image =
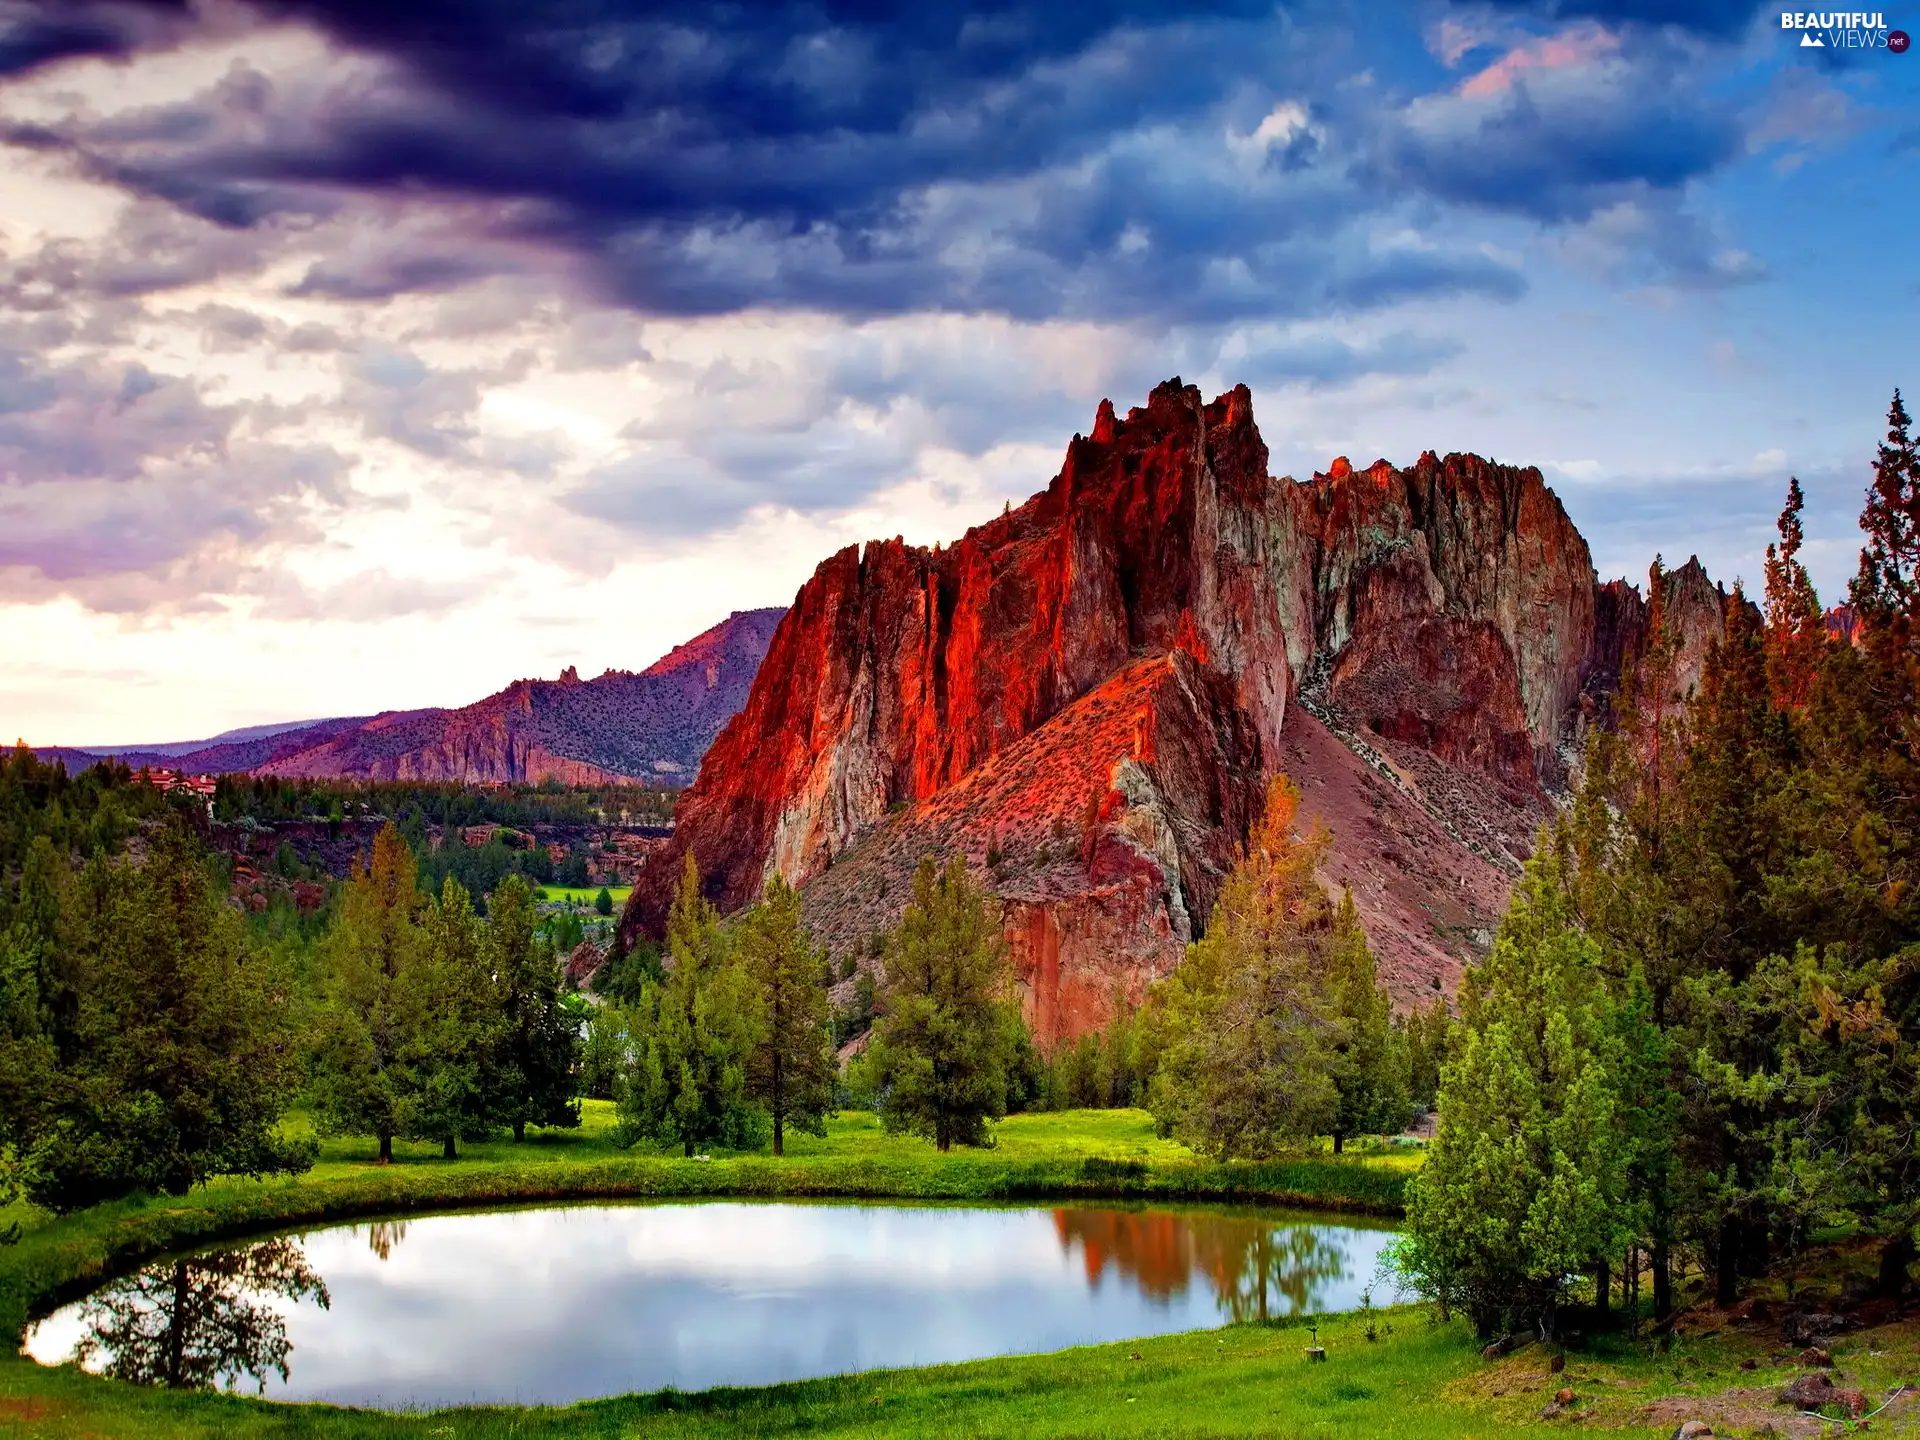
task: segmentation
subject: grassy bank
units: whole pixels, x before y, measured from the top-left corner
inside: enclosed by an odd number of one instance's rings
[[[664,1392],[557,1408],[472,1408],[404,1416],[146,1389],[10,1356],[0,1360],[0,1434],[40,1437],[228,1437],[597,1437],[763,1435],[1231,1435],[1460,1437],[1565,1430],[1537,1413],[1562,1382],[1580,1387],[1583,1412],[1628,1434],[1672,1434],[1674,1419],[1645,1424],[1650,1397],[1739,1373],[1726,1339],[1688,1342],[1685,1356],[1625,1350],[1605,1365],[1577,1362],[1557,1377],[1537,1351],[1489,1367],[1463,1331],[1405,1310],[1387,1314],[1385,1334],[1369,1342],[1357,1317],[1322,1324],[1329,1363],[1307,1365],[1299,1326],[1239,1326],[1040,1355],[692,1395]],[[1410,1160],[1397,1154],[1310,1156],[1265,1166],[1211,1166],[1156,1136],[1138,1111],[1014,1117],[1002,1126],[997,1150],[939,1156],[923,1143],[885,1136],[867,1115],[841,1116],[823,1137],[797,1137],[790,1157],[720,1156],[708,1161],[623,1152],[611,1145],[609,1108],[591,1105],[580,1131],[475,1147],[453,1163],[422,1147],[400,1146],[393,1166],[373,1166],[364,1145],[329,1141],[314,1172],[295,1181],[225,1182],[179,1200],[124,1202],[57,1221],[28,1215],[22,1242],[0,1253],[0,1323],[17,1332],[29,1313],[156,1254],[242,1233],[382,1214],[546,1199],[734,1195],[1005,1201],[1034,1199],[1249,1200],[1391,1212],[1403,1191]]]
[[[729,1196],[1006,1202],[1039,1198],[1241,1201],[1392,1214],[1398,1210],[1408,1169],[1398,1157],[1314,1156],[1264,1164],[1210,1165],[1154,1135],[1150,1118],[1137,1110],[1014,1116],[1001,1125],[996,1149],[939,1155],[923,1141],[886,1135],[871,1116],[855,1112],[835,1118],[824,1137],[795,1135],[783,1160],[761,1154],[693,1159],[618,1149],[612,1142],[612,1107],[589,1101],[579,1131],[538,1133],[524,1145],[503,1141],[469,1147],[457,1161],[442,1160],[436,1147],[397,1144],[394,1165],[376,1166],[366,1143],[327,1140],[315,1169],[294,1180],[218,1182],[185,1198],[129,1199],[57,1221],[24,1213],[21,1243],[0,1251],[0,1328],[17,1332],[32,1310],[91,1289],[99,1279],[152,1256],[244,1233],[350,1218],[529,1201]]]
[[[1178,1436],[1183,1435],[1390,1436],[1421,1440],[1459,1440],[1510,1427],[1486,1404],[1462,1405],[1458,1388],[1484,1366],[1458,1332],[1401,1316],[1396,1333],[1369,1345],[1357,1321],[1337,1321],[1320,1329],[1330,1362],[1309,1367],[1302,1354],[1307,1337],[1302,1328],[1243,1326],[1035,1356],[855,1376],[754,1389],[629,1397],[556,1409],[467,1409],[416,1416],[390,1416],[313,1406],[276,1406],[225,1396],[157,1392],[95,1380],[72,1370],[0,1365],[0,1426],[46,1437],[319,1437],[329,1440],[398,1440],[402,1437],[544,1440],[548,1437],[891,1436]],[[1517,1433],[1565,1429],[1522,1421]],[[23,1368],[35,1371],[31,1389],[20,1386]]]

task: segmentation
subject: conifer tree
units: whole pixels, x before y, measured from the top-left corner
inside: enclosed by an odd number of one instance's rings
[[[739,953],[755,1008],[755,1039],[747,1069],[747,1094],[771,1117],[774,1155],[783,1155],[786,1126],[819,1136],[833,1104],[837,1070],[831,1042],[830,1005],[821,977],[825,954],[814,946],[800,915],[800,895],[776,874],[767,884],[760,904],[746,916],[740,928]]]
[[[29,842],[17,891],[0,924],[0,1205],[12,1202],[24,1181],[17,1164],[43,1123],[54,1096],[63,1039],[71,1051],[72,995],[62,973],[62,894],[69,882],[67,866],[43,833]]]
[[[1867,539],[1849,596],[1861,619],[1897,645],[1910,648],[1914,640],[1913,619],[1920,596],[1920,453],[1910,432],[1911,421],[1897,388],[1888,411],[1886,439],[1880,443],[1873,467],[1874,476],[1860,522]]]
[[[1806,706],[1827,645],[1826,619],[1807,570],[1798,557],[1804,543],[1803,509],[1805,499],[1797,478],[1791,478],[1786,501],[1778,522],[1779,542],[1768,546],[1765,563],[1766,663],[1773,699],[1783,707],[1800,708]]]
[[[1408,1086],[1410,1102],[1420,1110],[1431,1111],[1437,1101],[1440,1073],[1448,1056],[1452,1021],[1444,995],[1436,994],[1425,1009],[1415,1008],[1398,1022],[1407,1056]]]
[[[887,941],[871,1062],[880,1090],[883,1122],[888,1130],[929,1137],[943,1153],[954,1144],[991,1144],[990,1122],[1005,1114],[1010,1066],[1014,1063],[1018,1015],[1000,931],[961,857],[955,856],[942,870],[924,856],[914,876],[913,897]]]
[[[702,895],[697,864],[689,851],[668,920],[664,982],[647,981],[632,1013],[633,1055],[621,1102],[622,1140],[629,1145],[642,1137],[680,1146],[689,1158],[702,1146],[718,1143],[742,1149],[755,1143],[761,1124],[747,1097],[746,1069],[754,1038],[751,998],[712,904]]]
[[[499,1125],[500,1094],[492,1069],[504,1049],[505,1031],[499,988],[489,963],[488,947],[468,892],[449,874],[438,900],[427,907],[421,925],[419,958],[402,999],[407,1089],[402,1112],[403,1132],[408,1138],[441,1142],[445,1159],[456,1159],[458,1141],[486,1139]]]
[[[1528,865],[1486,962],[1470,970],[1463,988],[1463,1026],[1459,1051],[1443,1073],[1439,1128],[1426,1165],[1409,1186],[1407,1236],[1398,1253],[1403,1268],[1425,1293],[1468,1314],[1484,1337],[1504,1327],[1537,1326],[1549,1336],[1570,1275],[1591,1268],[1625,1241],[1627,1230],[1622,1207],[1630,1158],[1616,1090],[1613,1023],[1596,947],[1576,925],[1564,892],[1555,847],[1542,845]]]
[[[523,1141],[527,1125],[567,1128],[579,1126],[579,1032],[563,1003],[560,965],[547,942],[538,935],[532,890],[515,874],[504,880],[491,899],[485,939],[486,961],[494,979],[501,1009],[501,1050],[492,1067],[500,1118],[511,1126],[515,1141]]]
[[[1347,1137],[1400,1131],[1409,1118],[1408,1054],[1404,1038],[1392,1023],[1391,1002],[1384,988],[1378,985],[1376,965],[1355,908],[1351,891],[1345,890],[1334,916],[1328,963],[1321,977],[1335,1029],[1332,1045],[1332,1075],[1337,1097],[1330,1128],[1335,1153],[1340,1153]]]
[[[419,958],[417,863],[394,826],[379,830],[366,868],[356,873],[342,891],[334,923],[322,951],[327,977],[314,1055],[312,1092],[316,1119],[323,1133],[376,1136],[380,1162],[391,1161],[393,1137],[401,1131],[409,1083],[406,1068],[405,996]]]
[[[29,1197],[61,1213],[140,1191],[179,1195],[215,1176],[297,1173],[312,1165],[313,1146],[281,1137],[277,1125],[299,1079],[287,985],[269,956],[248,945],[239,916],[214,894],[197,845],[184,829],[169,826],[152,837],[147,858],[137,866],[90,865],[79,899],[70,1046],[23,1163]]]
[[[1294,832],[1300,792],[1283,776],[1269,790],[1263,815],[1239,861],[1223,882],[1204,937],[1189,946],[1186,960],[1160,987],[1160,1060],[1148,1101],[1161,1128],[1204,1154],[1261,1159],[1333,1128],[1339,1105],[1333,1052],[1334,1024],[1323,984],[1334,914],[1314,872],[1329,842],[1323,829],[1303,839]]]

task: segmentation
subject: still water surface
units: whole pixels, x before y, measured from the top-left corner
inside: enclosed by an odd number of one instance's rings
[[[144,1383],[227,1388],[274,1397],[402,1409],[464,1403],[551,1403],[672,1386],[755,1385],[866,1369],[965,1360],[1207,1327],[1233,1320],[1354,1308],[1370,1287],[1378,1304],[1393,1298],[1376,1280],[1378,1257],[1393,1231],[1361,1221],[1246,1211],[955,1208],[771,1203],[588,1206],[450,1215],[312,1231],[157,1263],[43,1319],[28,1332],[26,1350],[44,1363],[77,1359],[90,1370]]]

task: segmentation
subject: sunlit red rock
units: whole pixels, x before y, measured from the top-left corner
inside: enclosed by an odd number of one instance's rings
[[[749,904],[774,872],[803,887],[809,922],[834,953],[870,963],[868,937],[896,919],[919,855],[965,853],[997,901],[1030,1021],[1044,1044],[1093,1028],[1173,966],[1202,928],[1270,775],[1285,767],[1335,833],[1328,878],[1352,886],[1396,997],[1404,1003],[1452,985],[1462,962],[1483,948],[1507,887],[1565,775],[1563,749],[1592,701],[1633,658],[1634,592],[1595,586],[1588,549],[1538,472],[1454,454],[1356,471],[1343,459],[1307,482],[1272,478],[1245,387],[1208,402],[1176,379],[1122,418],[1105,401],[1045,492],[944,547],[876,541],[825,560],[782,619],[744,707],[715,741],[678,812],[674,839],[642,870],[621,925],[624,940],[661,929],[680,855],[690,848],[723,910]],[[1693,655],[1705,597],[1689,572],[1670,581]]]

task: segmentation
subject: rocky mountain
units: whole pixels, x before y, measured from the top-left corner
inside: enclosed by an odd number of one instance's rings
[[[460,709],[426,709],[323,722],[191,750],[125,754],[128,764],[176,767],[195,773],[250,772],[269,775],[498,783],[554,779],[576,785],[636,778],[676,785],[689,781],[714,735],[743,704],[782,611],[777,608],[737,612],[640,672],[613,670],[585,681],[570,667],[557,681],[519,680],[495,695]],[[77,759],[79,751],[43,752]]]
[[[641,875],[621,924],[625,940],[660,930],[681,851],[692,849],[723,909],[748,903],[774,871],[803,886],[809,921],[837,954],[864,954],[870,934],[896,917],[920,854],[965,852],[995,893],[1031,1023],[1044,1043],[1094,1026],[1178,962],[1205,919],[1269,776],[1284,770],[1303,788],[1303,819],[1331,827],[1328,879],[1351,887],[1400,1001],[1454,985],[1461,964],[1485,946],[1511,879],[1566,775],[1568,748],[1601,711],[1645,636],[1644,606],[1630,585],[1597,586],[1587,546],[1538,472],[1459,454],[1355,470],[1344,459],[1306,482],[1272,478],[1245,386],[1211,401],[1174,379],[1121,419],[1106,401],[1045,492],[945,547],[876,541],[825,560],[780,623],[744,707],[721,732],[679,810],[674,841]],[[1669,577],[1668,592],[1694,674],[1722,602],[1696,564]]]

